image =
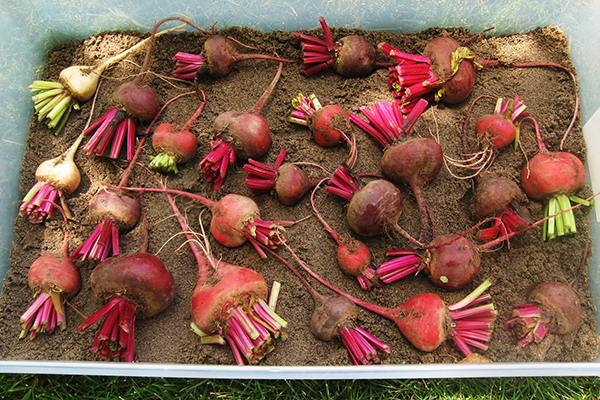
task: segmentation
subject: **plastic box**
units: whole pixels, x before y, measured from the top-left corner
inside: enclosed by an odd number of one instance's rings
[[[430,27],[446,27],[464,26],[475,32],[491,27],[499,34],[525,32],[540,26],[553,25],[560,27],[570,40],[571,54],[579,76],[582,124],[588,148],[588,176],[594,192],[600,191],[600,82],[597,78],[600,46],[600,4],[598,0],[566,3],[560,0],[528,1],[503,0],[483,2],[390,1],[361,2],[354,0],[334,0],[326,2],[311,0],[285,2],[246,0],[214,2],[203,0],[192,2],[156,1],[150,6],[143,2],[118,0],[63,2],[44,0],[3,0],[0,6],[0,72],[0,153],[3,164],[0,174],[0,277],[4,277],[10,265],[8,260],[13,234],[13,223],[19,204],[19,171],[32,112],[30,97],[27,87],[38,75],[47,51],[53,44],[76,38],[84,38],[104,30],[130,29],[150,31],[154,22],[164,17],[185,14],[200,26],[210,26],[217,20],[220,27],[245,26],[264,31],[310,29],[318,27],[318,16],[325,16],[330,26],[399,32],[417,32]],[[551,363],[391,365],[351,367],[243,367],[231,366],[94,362],[0,361],[0,373],[32,373],[179,377],[277,379],[330,379],[543,376],[600,376],[600,357],[594,363]],[[592,290],[595,304],[600,304],[600,213],[596,210],[590,214],[595,254],[592,258],[590,269]],[[595,315],[600,321],[600,311]]]

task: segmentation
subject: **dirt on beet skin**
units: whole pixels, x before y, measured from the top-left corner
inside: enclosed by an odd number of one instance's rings
[[[437,293],[448,305],[458,301],[488,277],[494,284],[488,289],[499,315],[487,351],[475,350],[494,362],[584,362],[596,359],[599,346],[587,272],[590,254],[585,249],[590,240],[587,206],[576,209],[577,234],[542,243],[540,228],[532,229],[491,251],[481,253],[481,272],[469,286],[457,292],[444,291],[431,283],[423,273],[368,291],[361,290],[356,280],[343,274],[337,266],[335,241],[312,214],[308,194],[296,206],[284,206],[272,195],[254,196],[246,186],[242,159],[230,167],[224,186],[215,192],[197,166],[207,153],[213,136],[212,123],[219,114],[230,110],[249,111],[271,81],[279,65],[271,61],[246,61],[236,66],[226,78],[205,78],[199,82],[208,102],[193,128],[200,144],[195,159],[181,166],[178,174],[165,176],[167,186],[218,199],[231,192],[253,197],[260,207],[262,219],[301,221],[284,232],[288,243],[311,268],[336,286],[360,298],[382,306],[397,307],[413,295],[425,292]],[[77,262],[82,278],[82,290],[67,306],[68,330],[19,341],[19,318],[33,300],[27,281],[28,268],[39,255],[59,250],[65,226],[71,230],[70,251],[78,247],[94,228],[88,218],[88,202],[104,183],[117,184],[128,162],[87,155],[80,147],[75,159],[82,175],[81,185],[66,200],[76,222],[65,224],[58,213],[43,224],[32,224],[22,217],[16,217],[10,269],[4,280],[0,302],[0,359],[95,361],[103,359],[89,350],[98,327],[80,333],[75,327],[103,304],[90,290],[90,275],[97,261]],[[190,298],[198,276],[197,265],[163,194],[144,194],[150,238],[149,251],[161,257],[176,281],[176,297],[166,311],[149,319],[136,321],[137,363],[234,364],[229,346],[201,345],[198,336],[190,330]],[[556,151],[573,115],[576,90],[570,76],[559,68],[494,68],[479,70],[473,92],[465,102],[451,106],[441,104],[428,108],[413,129],[413,135],[436,138],[448,157],[462,157],[462,131],[470,101],[482,94],[511,98],[522,96],[531,115],[538,119],[547,148]],[[388,87],[388,70],[378,70],[363,78],[343,78],[331,70],[306,78],[300,64],[284,64],[281,78],[262,113],[272,128],[272,147],[260,161],[272,166],[282,148],[288,150],[285,161],[315,163],[332,172],[349,156],[346,144],[331,148],[318,147],[305,127],[288,122],[292,100],[298,93],[315,94],[323,105],[338,104],[348,112],[360,114],[359,107],[393,99]],[[261,361],[261,365],[288,366],[349,365],[349,356],[340,341],[322,342],[312,335],[309,323],[315,303],[296,277],[271,256],[263,260],[249,243],[235,249],[225,248],[209,238],[215,258],[254,269],[270,283],[277,280],[283,285],[276,310],[288,323],[288,338]],[[582,304],[583,320],[576,332],[565,336],[549,335],[540,343],[521,348],[504,326],[515,304],[526,302],[528,293],[541,282],[558,280],[574,287]],[[467,45],[479,57],[507,62],[520,61],[555,62],[573,69],[566,36],[556,27],[542,27],[528,33],[502,36],[484,35]],[[436,235],[467,232],[475,223],[469,211],[474,180],[454,178],[446,167],[425,190]],[[132,45],[148,34],[128,32],[107,32],[52,47],[40,79],[55,80],[62,69],[72,65],[91,65]],[[81,134],[92,109],[92,100],[73,113],[63,132],[57,136],[35,118],[31,121],[21,173],[20,191],[23,196],[35,182],[35,170],[42,161],[59,155]],[[393,322],[360,308],[357,323],[391,347],[391,354],[380,353],[381,364],[455,363],[464,357],[450,339],[430,354],[415,349],[401,334]],[[177,95],[193,90],[191,85],[166,79],[174,68],[173,55],[177,52],[199,53],[207,35],[189,32],[164,35],[156,40],[149,79],[163,104]],[[333,28],[334,41],[352,33],[365,36],[373,45],[384,41],[409,53],[420,53],[428,41],[437,36],[449,36],[462,43],[474,34],[468,30],[432,28],[415,35]],[[290,32],[264,32],[236,27],[219,31],[267,54],[275,52],[287,59],[301,59],[300,41]],[[519,182],[523,166],[538,150],[530,123],[521,132],[521,149],[503,148],[486,174],[503,176]],[[94,120],[112,107],[111,93],[117,85],[134,77],[143,61],[143,52],[137,52],[105,73],[93,111]],[[321,190],[316,193],[316,203],[323,217],[341,236],[353,235],[346,220],[347,201]],[[381,146],[355,125],[359,156],[354,170],[359,173],[380,173]],[[197,96],[187,95],[168,106],[157,121],[182,126],[200,105]],[[402,238],[385,235],[371,238],[358,237],[370,247],[373,268],[386,261],[386,250],[412,247]],[[415,199],[408,186],[399,184],[405,207],[398,223],[411,234],[418,235],[420,224]],[[177,203],[197,232],[199,217],[206,226],[211,214],[197,202],[178,196]],[[579,119],[565,142],[565,149],[585,160],[586,150]],[[136,252],[140,235],[140,226],[121,236],[123,252]],[[137,166],[130,180],[130,185],[158,186],[147,172],[140,181],[141,168]],[[493,111],[494,102],[483,100],[473,108],[470,134],[476,117]],[[523,204],[535,221],[543,216],[543,205],[532,200]],[[325,177],[323,170],[307,164],[301,167],[313,178]],[[140,162],[147,165],[154,151],[147,141]],[[333,293],[310,278],[318,292],[327,295]],[[578,195],[587,198],[592,191],[586,186]],[[138,126],[138,135],[144,134],[148,124]],[[322,38],[321,29],[306,32]],[[281,247],[277,252],[291,260],[289,254]],[[465,171],[450,168],[454,174],[465,175]],[[376,57],[387,60],[379,50]]]

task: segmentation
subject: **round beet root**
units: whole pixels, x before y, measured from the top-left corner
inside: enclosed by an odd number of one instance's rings
[[[461,45],[453,39],[446,37],[438,37],[429,42],[423,52],[432,62],[432,70],[435,76],[443,81],[441,99],[448,104],[456,104],[461,102],[469,96],[474,86],[476,73],[473,63],[467,60],[461,60],[458,69],[453,75],[452,63],[453,54]]]
[[[519,186],[512,180],[502,177],[485,177],[478,180],[474,191],[472,200],[473,216],[477,219],[484,218],[490,216],[494,216],[505,210],[514,201],[520,201],[522,196]]]
[[[471,242],[463,237],[459,237],[456,235],[450,234],[437,237],[431,242],[424,258],[424,261],[427,265],[426,271],[431,281],[438,286],[450,290],[457,290],[462,288],[472,282],[479,272],[481,263],[479,251]]]
[[[388,181],[379,179],[370,182],[362,188],[355,192],[349,204],[347,212],[347,219],[352,230],[357,233],[364,236],[376,236],[382,234],[387,231],[393,230],[393,226],[397,223],[402,211],[403,199],[402,195],[395,185]]]
[[[328,297],[322,297],[320,305],[314,309],[311,319],[311,332],[319,339],[325,341],[330,341],[337,337],[341,328],[345,325],[358,319],[358,310],[355,304],[342,295],[335,295]]]
[[[344,37],[336,42],[336,47],[334,59],[334,69],[341,75],[347,77],[361,77],[369,75],[376,67],[374,46],[362,36],[353,35]]]
[[[130,193],[115,189],[107,188],[96,193],[90,202],[89,207],[89,212],[92,223],[96,224],[105,219],[112,220],[121,232],[125,232],[131,229],[138,223],[141,213],[141,207],[138,199]]]
[[[534,289],[528,297],[528,301],[534,303],[538,303],[544,317],[551,318],[548,327],[550,333],[559,334],[563,335],[575,331],[581,322],[582,314],[580,303],[575,291],[569,286],[559,282],[547,282],[541,284]]]
[[[585,170],[582,161],[577,157],[571,153],[565,152],[548,152],[546,153],[539,153],[535,156],[524,166],[522,174],[522,179],[524,191],[531,199],[544,201],[562,194],[569,195],[574,194],[583,187],[585,178]]]
[[[134,305],[138,316],[145,318],[152,317],[167,308],[174,298],[175,294],[175,282],[170,272],[159,258],[149,253],[136,253],[112,257],[99,264],[91,273],[91,288],[96,297],[105,299],[117,297],[121,297]]]
[[[517,130],[512,121],[501,115],[495,114],[486,114],[479,119],[476,124],[475,127],[476,134],[481,138],[485,137],[492,142],[497,149],[501,149],[512,143],[515,139]]]
[[[308,126],[312,133],[314,141],[318,144],[325,147],[329,147],[337,145],[347,140],[346,133],[351,132],[349,115],[338,105],[326,105],[316,110],[313,115],[309,116],[308,121]]]
[[[310,188],[314,186],[314,185],[303,170],[291,163],[284,163],[277,170],[275,184],[275,191],[280,202],[285,205],[292,205],[297,204]]]
[[[574,290],[569,286],[559,282],[546,282],[537,286],[530,294],[528,298],[529,303],[515,305],[512,316],[506,323],[506,328],[516,336],[520,347],[526,346],[533,342],[540,343],[548,333],[563,335],[574,332],[578,327],[581,321],[582,313],[580,302]]]

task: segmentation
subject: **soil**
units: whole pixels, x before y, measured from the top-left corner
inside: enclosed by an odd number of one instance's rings
[[[308,195],[293,207],[281,205],[273,195],[254,196],[246,186],[242,160],[230,168],[224,186],[215,192],[197,168],[213,137],[212,120],[227,110],[249,111],[271,81],[279,65],[270,61],[245,61],[224,78],[201,80],[208,103],[193,128],[200,147],[195,159],[181,166],[179,174],[167,176],[166,185],[217,199],[234,192],[255,198],[264,220],[302,220],[284,233],[290,246],[316,272],[340,288],[363,299],[387,307],[397,307],[413,295],[425,292],[437,293],[448,304],[455,303],[488,277],[493,283],[489,290],[499,316],[485,357],[495,362],[584,362],[596,359],[599,346],[587,272],[590,254],[584,251],[590,239],[587,207],[576,209],[577,234],[542,243],[539,227],[511,239],[509,244],[481,254],[482,266],[478,277],[466,288],[453,293],[434,286],[423,273],[368,291],[361,290],[356,280],[341,273],[336,262],[336,243],[312,214]],[[0,359],[97,361],[102,359],[89,350],[96,332],[94,328],[82,333],[75,329],[85,315],[90,315],[103,304],[90,292],[90,275],[97,262],[78,263],[83,283],[81,291],[67,306],[68,329],[62,333],[41,334],[34,340],[19,340],[19,318],[33,300],[27,281],[28,268],[40,254],[59,251],[65,225],[58,214],[45,223],[34,225],[19,216],[15,221],[15,237],[11,255],[11,267],[4,280],[0,302]],[[172,272],[176,283],[176,297],[168,309],[152,318],[136,320],[137,363],[234,364],[229,346],[203,345],[190,328],[190,298],[199,273],[193,255],[179,233],[180,229],[163,194],[144,195],[150,236],[149,251],[158,255]],[[428,109],[414,127],[413,135],[437,137],[446,155],[457,158],[462,154],[462,129],[470,101],[482,94],[511,98],[522,95],[531,115],[538,119],[548,149],[557,150],[573,114],[576,90],[569,75],[556,68],[496,68],[479,70],[473,92],[465,102],[451,106],[440,104]],[[315,93],[322,104],[338,104],[347,111],[360,114],[358,107],[392,99],[386,70],[378,70],[364,78],[345,79],[331,70],[306,78],[299,63],[284,65],[282,76],[262,114],[270,124],[273,140],[270,152],[259,161],[272,166],[281,148],[288,150],[286,162],[316,162],[331,172],[347,158],[348,147],[319,148],[305,127],[287,122],[293,96]],[[314,302],[293,274],[272,257],[262,259],[249,243],[234,249],[225,248],[210,238],[215,258],[254,269],[264,276],[269,285],[276,279],[283,285],[276,311],[288,322],[288,338],[260,362],[263,366],[349,365],[348,355],[340,341],[321,342],[308,329]],[[527,295],[538,283],[555,280],[574,286],[583,308],[583,321],[575,332],[565,336],[549,335],[540,343],[521,348],[503,326],[514,304],[526,302]],[[567,37],[556,27],[542,27],[528,33],[503,36],[485,35],[468,44],[478,57],[506,61],[532,61],[560,63],[572,69]],[[437,235],[467,232],[476,222],[470,217],[470,202],[474,181],[453,178],[445,167],[425,191]],[[73,251],[94,229],[87,216],[88,202],[104,183],[117,184],[128,162],[86,155],[80,147],[75,160],[82,174],[81,185],[66,201],[77,223],[69,223]],[[138,42],[140,33],[128,32],[107,32],[52,47],[41,79],[55,80],[60,70],[71,65],[90,65]],[[60,155],[82,131],[91,111],[92,101],[80,105],[61,134],[55,137],[45,125],[32,118],[21,173],[22,196],[35,182],[35,170],[42,161]],[[391,347],[391,354],[380,354],[382,364],[453,363],[463,358],[451,340],[429,354],[414,349],[392,322],[361,308],[356,322]],[[335,40],[350,34],[364,35],[373,45],[383,41],[409,53],[420,53],[428,41],[437,36],[451,36],[461,43],[474,35],[468,30],[433,28],[413,35],[348,29],[331,29]],[[267,54],[277,53],[286,59],[300,59],[300,41],[290,32],[264,32],[236,27],[220,31]],[[199,53],[206,35],[188,32],[158,37],[150,70],[167,77],[175,66],[171,58],[177,51]],[[519,181],[522,167],[538,150],[530,124],[521,133],[522,150],[503,149],[485,174],[495,174]],[[117,85],[137,74],[144,55],[138,52],[106,72],[93,113],[94,120],[112,107],[111,93]],[[316,196],[319,211],[339,234],[353,236],[345,217],[347,202],[320,189]],[[354,125],[358,143],[358,160],[354,170],[359,173],[380,173],[381,146]],[[374,268],[386,260],[386,250],[412,247],[404,239],[386,235],[370,238],[360,237],[370,248]],[[158,121],[182,125],[200,104],[195,96],[186,96],[167,107]],[[398,223],[412,235],[419,235],[419,219],[415,199],[407,185],[398,185],[404,197],[404,210]],[[192,90],[190,86],[153,76],[151,80],[163,104],[178,94]],[[192,228],[199,231],[198,218],[208,225],[211,215],[196,202],[180,197],[176,200],[191,222]],[[584,161],[587,152],[578,120],[564,146]],[[121,236],[123,252],[136,252],[140,234],[140,226]],[[543,216],[543,204],[526,200],[524,205],[535,221]],[[472,117],[493,111],[492,101],[478,101]],[[313,178],[324,177],[320,169],[305,165],[303,169]],[[154,152],[148,142],[141,158],[146,166]],[[137,167],[129,183],[138,186],[141,168]],[[328,295],[332,292],[311,279],[318,292]],[[145,186],[156,186],[156,182],[146,173],[143,178]],[[587,186],[578,195],[584,198],[592,194]],[[306,32],[322,37],[321,29]],[[289,254],[282,248],[278,252],[290,260]],[[147,124],[137,128],[141,135]]]

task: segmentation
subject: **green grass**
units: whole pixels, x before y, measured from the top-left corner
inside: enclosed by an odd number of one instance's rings
[[[392,380],[316,381],[230,380],[105,377],[57,375],[30,375],[0,374],[0,399],[98,399],[141,399],[145,400],[196,399],[267,399],[271,400],[290,399],[345,399],[352,400],[385,399],[495,400],[544,399],[585,399],[596,400],[600,398],[600,379],[595,377],[511,378],[485,379]]]

